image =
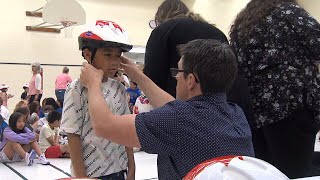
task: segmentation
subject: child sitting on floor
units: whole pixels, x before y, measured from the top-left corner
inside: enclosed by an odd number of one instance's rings
[[[41,148],[42,152],[44,152],[47,158],[57,158],[64,157],[68,156],[69,152],[68,144],[60,145],[59,142],[59,130],[61,119],[61,115],[58,111],[54,111],[48,114],[48,116],[47,121],[48,119],[48,124],[43,125],[40,131],[39,140],[39,144]]]
[[[25,127],[25,118],[23,114],[18,112],[14,112],[9,119],[9,125],[4,129],[2,142],[0,144],[0,162],[6,162],[4,163],[24,161],[29,166],[33,164],[33,161],[36,157],[36,153],[38,156],[38,160],[40,164],[46,165],[50,164],[43,153],[42,153],[38,144],[35,140],[35,135],[30,129]],[[32,149],[30,153],[28,153],[30,149]]]

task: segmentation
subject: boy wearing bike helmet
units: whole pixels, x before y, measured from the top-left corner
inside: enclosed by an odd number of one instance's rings
[[[68,134],[68,138],[71,160],[71,171],[73,176],[80,178],[85,177],[103,179],[123,179],[128,166],[128,179],[134,179],[134,175],[135,167],[132,148],[126,148],[126,147],[96,136],[92,128],[91,122],[88,111],[93,107],[88,107],[88,93],[86,88],[81,85],[78,79],[75,79],[67,89],[65,94],[61,127],[62,131]],[[113,22],[99,20],[79,36],[79,48],[82,52],[82,56],[86,59],[88,63],[99,69],[103,70],[104,74],[101,87],[104,98],[114,114],[121,115],[130,113],[127,101],[127,95],[124,86],[118,81],[111,79],[117,71],[120,65],[120,58],[123,52],[129,51],[132,47],[129,42],[126,32],[117,24]]]

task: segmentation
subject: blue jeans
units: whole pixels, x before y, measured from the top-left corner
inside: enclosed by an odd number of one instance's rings
[[[66,90],[64,89],[57,89],[59,90],[55,90],[55,94],[57,98],[57,100],[61,101],[60,100],[63,102],[64,98],[64,95]]]

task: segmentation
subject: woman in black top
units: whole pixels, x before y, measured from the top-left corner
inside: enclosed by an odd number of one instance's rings
[[[170,94],[175,97],[176,91],[175,92],[176,80],[170,74],[169,68],[177,68],[177,64],[180,58],[180,57],[177,51],[177,45],[186,43],[195,39],[215,39],[224,42],[228,42],[226,37],[222,31],[207,22],[197,14],[192,13],[184,3],[179,0],[165,0],[159,7],[154,19],[158,25],[152,32],[149,38],[146,48],[144,73],[161,88]]]
[[[254,117],[256,130],[254,132],[254,145],[256,156],[257,157],[268,161],[277,167],[291,178],[303,177],[307,175],[311,165],[311,160],[314,147],[315,134],[319,126],[320,118],[320,95],[319,90],[320,84],[319,71],[314,62],[320,59],[320,24],[313,18],[293,0],[251,0],[246,7],[237,17],[230,31],[231,43],[237,56],[239,69],[247,78],[252,100]]]

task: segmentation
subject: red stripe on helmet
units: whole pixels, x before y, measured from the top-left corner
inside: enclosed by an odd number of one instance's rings
[[[83,33],[79,36],[82,38],[90,39],[99,40],[103,40],[101,37],[95,34],[90,31],[88,31]]]

